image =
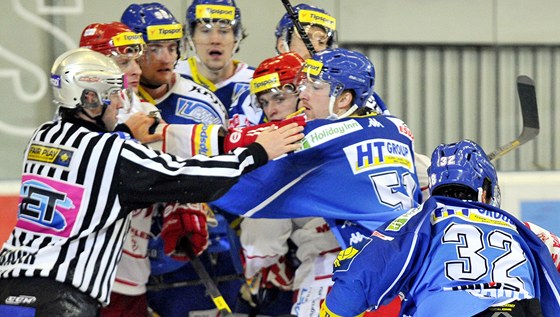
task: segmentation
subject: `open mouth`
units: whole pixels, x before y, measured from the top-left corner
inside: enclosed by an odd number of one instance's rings
[[[211,50],[207,53],[212,57],[217,58],[222,56],[224,54],[221,51],[217,50]]]

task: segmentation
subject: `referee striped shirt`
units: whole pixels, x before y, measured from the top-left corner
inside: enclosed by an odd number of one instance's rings
[[[0,278],[25,277],[44,277],[70,284],[96,299],[102,304],[107,304],[116,272],[116,267],[130,222],[130,211],[158,202],[174,201],[185,202],[211,201],[223,194],[235,183],[241,174],[267,162],[267,156],[263,148],[257,144],[235,150],[232,154],[214,157],[196,156],[188,160],[157,152],[130,139],[129,135],[124,133],[103,133],[94,125],[84,121],[77,120],[72,122],[60,121],[46,123],[36,130],[25,151],[17,224],[0,253]]]

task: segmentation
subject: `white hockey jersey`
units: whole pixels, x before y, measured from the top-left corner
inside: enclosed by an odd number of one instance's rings
[[[176,67],[176,71],[184,77],[192,80],[199,84],[204,86],[216,94],[228,111],[230,127],[238,127],[254,125],[261,123],[263,116],[262,109],[252,104],[249,91],[249,84],[253,75],[254,69],[245,63],[233,60],[236,68],[234,74],[229,78],[219,83],[213,83],[199,73],[196,63],[196,57],[191,57],[187,59],[179,61]]]

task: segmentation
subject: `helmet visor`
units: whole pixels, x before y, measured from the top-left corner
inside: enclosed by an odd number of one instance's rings
[[[328,44],[329,39],[332,35],[332,33],[326,32],[324,28],[319,26],[311,25],[304,25],[303,28],[308,37],[314,46],[320,50],[326,49]],[[301,39],[300,35],[295,28],[292,31],[297,38]]]
[[[328,73],[321,62],[310,59],[308,59],[299,72],[295,79],[295,85],[299,91],[310,89],[317,92],[322,91],[327,91],[330,96],[338,97],[344,90],[344,84],[343,84],[331,76]]]
[[[112,48],[111,52],[111,56],[124,57],[128,59],[137,59],[143,55],[145,51],[145,46],[141,44],[132,44],[134,45],[120,46]]]

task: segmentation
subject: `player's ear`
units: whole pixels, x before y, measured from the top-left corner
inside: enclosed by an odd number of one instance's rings
[[[276,50],[278,54],[285,53],[289,51],[289,46],[288,48],[284,40],[280,37],[278,37],[277,40],[276,46]]]
[[[353,96],[351,92],[347,90],[343,91],[336,101],[336,110],[341,111],[345,111],[349,109],[353,104]]]
[[[489,199],[488,191],[484,189],[479,189],[479,195],[478,199],[479,201],[487,204],[491,204],[491,198]]]

